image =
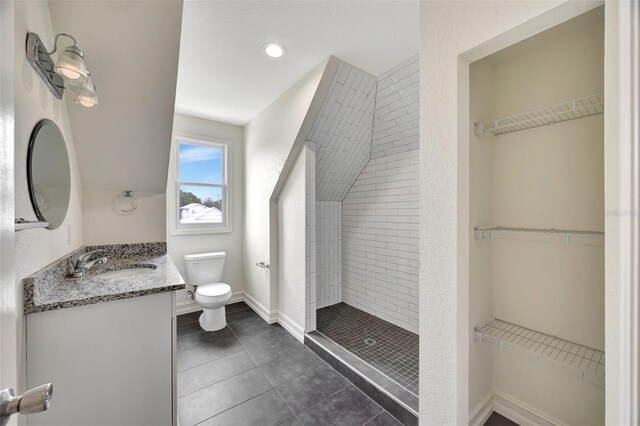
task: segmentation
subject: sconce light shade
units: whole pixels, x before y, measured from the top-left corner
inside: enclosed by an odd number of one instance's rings
[[[76,46],[68,46],[65,50],[59,57],[54,69],[56,73],[71,80],[76,80],[85,81],[88,79],[87,70],[82,51]]]
[[[87,68],[87,80],[83,82],[79,80],[69,80],[65,88],[75,94],[74,102],[81,104],[83,106],[88,107],[99,106],[99,101],[96,92],[95,86],[92,79],[90,71]]]

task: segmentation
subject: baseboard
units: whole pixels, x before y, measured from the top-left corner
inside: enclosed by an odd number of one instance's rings
[[[566,426],[566,424],[522,402],[494,390],[493,401],[494,411],[515,422],[522,426]]]
[[[471,411],[470,416],[469,426],[483,426],[487,420],[494,411],[521,426],[566,426],[566,424],[552,417],[547,415],[532,407],[499,392],[495,392],[490,393]]]
[[[276,311],[277,322],[286,330],[298,340],[302,343],[304,343],[304,328],[299,325],[286,315],[280,311]]]
[[[493,392],[489,392],[476,406],[471,412],[469,418],[469,426],[483,426],[486,422],[494,410],[494,396]]]
[[[181,315],[193,312],[201,311],[203,309],[194,301],[196,300],[188,300],[190,301],[186,301],[178,302],[176,304],[176,315]]]
[[[176,302],[176,315],[181,315],[193,312],[201,311],[202,309],[195,300],[187,300],[187,301]],[[233,293],[231,298],[228,304],[230,304],[244,301],[244,292],[241,291]]]
[[[271,325],[277,321],[277,312],[271,312],[259,302],[246,292],[243,292],[244,298],[245,303],[248,305],[259,315],[267,322]]]

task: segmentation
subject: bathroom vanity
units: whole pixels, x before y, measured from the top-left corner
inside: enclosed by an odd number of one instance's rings
[[[52,424],[79,425],[135,424],[162,425],[176,424],[175,395],[175,290],[184,288],[184,281],[166,252],[166,243],[151,243],[84,247],[42,269],[24,280],[27,363],[26,367],[27,387],[51,381],[55,390],[50,410],[28,418],[29,425]],[[94,250],[108,259],[106,263],[94,266],[80,278],[68,278],[70,266],[80,255]]]

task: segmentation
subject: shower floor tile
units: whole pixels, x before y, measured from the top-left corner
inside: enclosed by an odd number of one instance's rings
[[[415,395],[418,395],[419,359],[419,344],[418,335],[344,303],[340,303],[317,310],[317,330],[330,339],[375,368]]]

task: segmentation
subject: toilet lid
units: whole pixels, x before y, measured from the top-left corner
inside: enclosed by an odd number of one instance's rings
[[[217,296],[221,296],[228,293],[232,290],[229,285],[224,283],[213,283],[211,284],[201,285],[197,287],[197,293],[203,296],[211,296],[209,297]]]

